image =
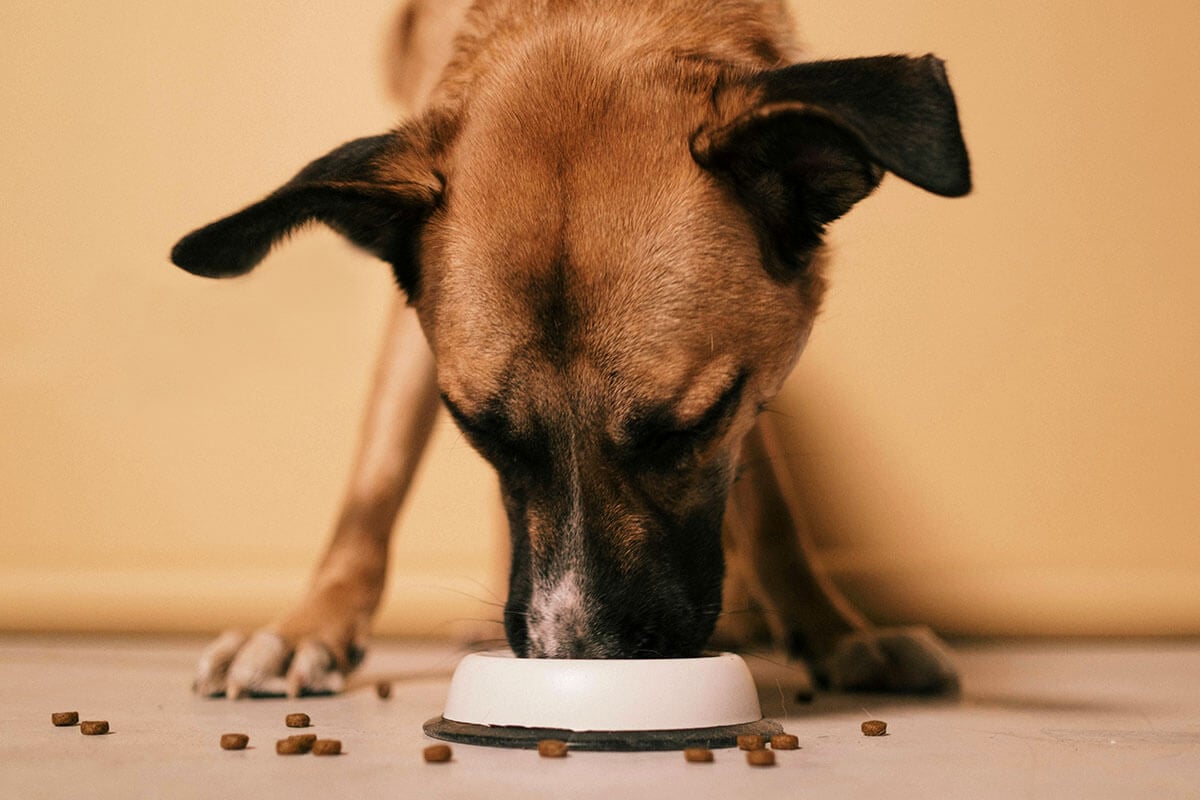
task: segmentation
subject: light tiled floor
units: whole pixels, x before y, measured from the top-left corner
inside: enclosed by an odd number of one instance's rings
[[[934,798],[1200,798],[1200,642],[1133,642],[1070,644],[1005,642],[958,644],[965,690],[956,701],[824,696],[805,706],[791,700],[803,677],[759,658],[747,658],[759,677],[764,710],[800,737],[803,750],[781,753],[776,768],[751,769],[737,751],[718,751],[714,765],[687,765],[678,753],[574,753],[564,760],[540,759],[535,753],[455,745],[453,763],[424,765],[422,721],[439,713],[448,677],[461,652],[448,644],[377,643],[352,690],[337,699],[230,701],[197,699],[188,691],[192,664],[202,642],[196,640],[0,636],[0,798],[246,798],[250,797],[589,798],[675,797]],[[343,740],[346,753],[337,758],[279,757],[273,741],[289,733],[282,716],[303,710],[313,717],[314,733]],[[111,735],[82,737],[77,728],[53,728],[48,715],[64,709],[111,721]],[[244,752],[222,752],[216,743],[223,732],[249,733],[252,747]],[[890,736],[866,739],[858,729],[863,718],[885,719]],[[391,700],[378,699],[371,685],[383,677],[396,680]]]

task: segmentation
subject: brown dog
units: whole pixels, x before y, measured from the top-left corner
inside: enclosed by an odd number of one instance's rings
[[[505,624],[509,645],[522,657],[693,657],[707,645],[725,602],[760,608],[769,633],[836,688],[938,691],[956,685],[943,645],[925,630],[874,630],[812,568],[777,444],[760,412],[782,385],[807,339],[823,290],[822,232],[891,173],[945,197],[969,192],[969,168],[950,88],[940,60],[890,57],[796,64],[782,0],[479,0],[408,5],[398,31],[398,87],[422,112],[391,132],[351,142],[320,158],[267,198],[185,237],[171,255],[176,264],[200,276],[225,277],[248,272],[288,232],[315,219],[389,263],[413,311],[398,307],[379,370],[359,457],[340,522],[308,596],[293,613],[251,638],[227,633],[204,653],[196,689],[207,694],[334,692],[357,662],[383,586],[389,534],[441,400],[469,440],[498,471],[511,532],[512,558]],[[739,482],[740,464],[760,464]]]

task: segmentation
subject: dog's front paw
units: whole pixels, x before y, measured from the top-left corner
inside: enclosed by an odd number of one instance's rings
[[[874,628],[847,634],[841,638],[823,665],[824,679],[831,689],[842,691],[883,692],[919,694],[956,694],[959,690],[958,672],[948,646],[927,627],[906,627],[902,628]]]
[[[195,692],[203,696],[218,697],[223,695],[233,699],[241,697],[290,697],[339,693],[344,687],[346,674],[361,662],[364,652],[360,645],[352,644],[339,648],[314,637],[302,636],[288,637],[271,628],[264,628],[249,636],[239,631],[226,631],[209,645],[201,654],[194,683]]]

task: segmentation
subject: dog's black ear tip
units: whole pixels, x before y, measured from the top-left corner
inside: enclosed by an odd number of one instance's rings
[[[912,60],[917,63],[939,84],[946,90],[950,91],[950,83],[946,61],[933,53],[928,53],[923,56]]]
[[[170,251],[170,261],[176,266],[192,274],[205,274],[206,270],[194,244],[194,234],[189,234],[178,241]]]
[[[961,198],[971,193],[973,189],[973,182],[969,162],[964,158],[960,164],[952,164],[937,174],[929,176],[929,182],[922,187],[937,195],[948,198]]]
[[[937,193],[948,198],[958,198],[963,197],[971,193],[973,189],[973,182],[969,170],[964,170],[963,172],[951,175],[942,185],[938,187]]]
[[[960,198],[970,194],[973,190],[973,184],[969,171],[960,172],[956,170],[918,173],[914,173],[903,170],[892,169],[897,176],[934,195],[946,198]]]
[[[917,59],[922,62],[933,72],[944,75],[946,69],[945,60],[930,51],[923,56]]]
[[[265,251],[259,254],[235,251],[214,241],[208,229],[202,228],[183,237],[171,250],[170,259],[174,265],[194,275],[210,278],[226,278],[240,276],[250,271],[265,255]]]

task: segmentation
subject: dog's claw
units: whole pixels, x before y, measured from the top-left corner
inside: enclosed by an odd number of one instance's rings
[[[345,672],[356,667],[364,652],[359,644],[352,645],[343,665],[329,646],[316,639],[303,639],[294,644],[271,629],[263,629],[250,636],[237,631],[227,631],[205,648],[200,657],[193,686],[194,693],[209,697],[226,697],[234,700],[244,697],[293,697],[341,693],[345,687]]]
[[[330,694],[340,692],[344,687],[344,676],[338,671],[335,657],[326,645],[314,640],[306,640],[297,648],[287,675],[286,683],[288,697],[297,697],[303,694]]]
[[[270,631],[260,630],[247,640],[238,651],[229,667],[226,682],[226,696],[232,699],[247,695],[254,696],[283,696],[287,690],[282,677],[290,659],[290,649],[282,637]]]
[[[228,630],[223,633],[203,650],[197,666],[197,671],[193,686],[195,693],[204,696],[217,697],[227,692],[227,677],[231,663],[248,638],[242,631]]]

